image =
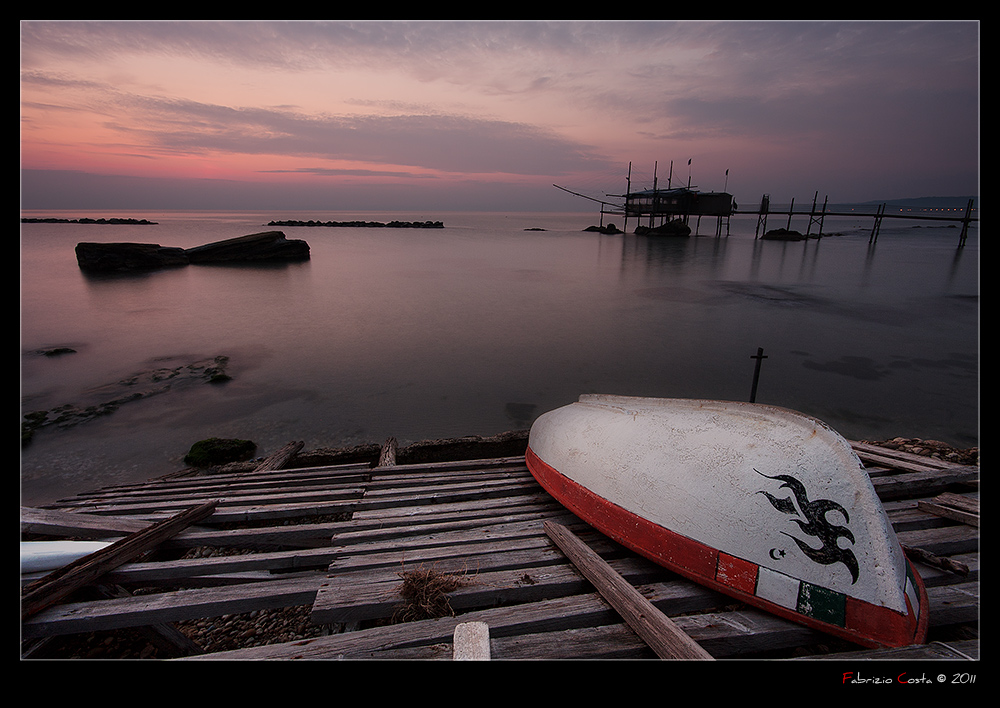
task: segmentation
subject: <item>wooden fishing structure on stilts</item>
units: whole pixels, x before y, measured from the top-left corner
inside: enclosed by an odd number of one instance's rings
[[[658,182],[657,171],[658,163],[654,162],[653,185],[651,189],[632,190],[632,165],[630,161],[626,178],[626,191],[622,194],[605,194],[619,201],[614,202],[590,197],[557,185],[552,186],[578,196],[598,202],[601,206],[601,227],[604,228],[604,215],[614,215],[624,217],[623,230],[627,232],[629,219],[634,218],[636,222],[635,233],[641,235],[662,235],[687,236],[691,234],[690,217],[696,217],[695,232],[699,229],[702,216],[713,216],[717,218],[716,235],[721,235],[724,222],[728,236],[729,218],[734,212],[733,196],[726,192],[702,192],[691,185],[690,172],[686,186],[676,187],[672,186],[673,164],[671,160],[667,189],[661,189]]]
[[[884,218],[961,222],[962,227],[958,246],[965,246],[970,224],[979,220],[973,214],[974,199],[969,198],[963,216],[946,216],[902,210],[898,213],[887,211],[888,203],[884,202],[877,205],[874,213],[852,210],[829,210],[829,196],[825,197],[821,208],[817,209],[818,191],[814,193],[812,204],[808,211],[795,211],[793,197],[787,210],[771,208],[770,194],[764,194],[756,210],[740,211],[728,189],[728,168],[724,192],[702,192],[691,185],[690,168],[686,186],[673,187],[673,161],[671,161],[667,189],[660,189],[657,176],[658,163],[654,162],[652,188],[632,190],[632,162],[628,166],[625,192],[621,194],[604,194],[610,199],[599,199],[553,184],[556,188],[600,204],[600,229],[605,230],[605,214],[624,217],[623,231],[627,232],[630,218],[636,221],[634,232],[638,235],[663,236],[687,236],[691,234],[690,219],[695,216],[695,236],[698,232],[702,216],[717,217],[715,236],[722,236],[723,224],[728,237],[731,215],[757,215],[755,238],[773,238],[783,240],[796,240],[822,237],[825,217],[871,217],[873,221],[868,244],[876,243]],[[787,215],[785,229],[767,232],[767,220],[770,215]],[[805,235],[792,230],[792,216],[809,216]],[[814,237],[811,231],[815,225],[817,230]]]

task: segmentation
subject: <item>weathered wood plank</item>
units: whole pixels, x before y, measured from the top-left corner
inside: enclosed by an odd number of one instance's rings
[[[979,479],[979,468],[956,466],[946,470],[928,470],[902,473],[885,477],[872,478],[872,484],[877,494],[883,502],[889,500],[929,496],[945,491],[951,486],[957,484],[976,484]]]
[[[377,467],[391,467],[396,465],[396,460],[397,442],[395,437],[390,437],[385,442],[381,448]]]
[[[341,489],[289,490],[279,489],[269,492],[258,492],[251,494],[235,494],[212,496],[222,511],[228,507],[251,507],[269,504],[318,503],[359,499],[363,493],[363,489],[355,486]],[[118,499],[110,500],[106,503],[93,503],[86,505],[88,513],[113,515],[169,513],[205,500],[205,495],[199,494],[167,498]]]
[[[216,503],[209,502],[180,513],[173,517],[136,532],[61,568],[26,586],[21,599],[21,621],[56,603],[77,589],[95,580],[107,572],[139,556],[190,525],[210,516],[215,510]]]
[[[362,470],[333,476],[314,476],[304,477],[270,473],[269,477],[261,479],[246,479],[223,482],[214,482],[212,477],[205,478],[204,483],[166,486],[138,489],[109,489],[102,492],[63,501],[58,504],[59,508],[87,507],[103,503],[125,500],[140,502],[177,499],[196,499],[209,497],[259,494],[264,495],[277,492],[319,490],[328,491],[361,486],[370,480],[370,475]]]
[[[463,586],[448,594],[449,603],[455,611],[486,607],[504,603],[524,603],[588,591],[591,587],[578,570],[567,563],[524,569],[523,568],[471,572],[461,559],[443,559],[434,566],[437,572],[456,575],[467,580]],[[328,578],[319,588],[313,607],[313,621],[319,624],[333,624],[391,617],[402,602],[399,592],[402,582],[397,573],[383,570],[360,577],[356,574]],[[664,575],[665,570],[641,559],[630,557],[612,561],[613,568],[634,583],[647,583]]]
[[[561,634],[568,630],[586,630],[620,623],[620,618],[595,591],[507,607],[492,608],[448,617],[373,628],[276,645],[223,652],[179,660],[303,660],[385,658],[399,658],[402,651],[415,659],[421,655],[413,649],[450,642],[455,627],[461,622],[480,621],[489,624],[496,658],[526,658],[522,656],[504,656],[505,637],[523,637],[538,634]],[[828,639],[826,635],[767,613],[749,609],[678,616],[681,612],[696,612],[725,604],[725,598],[686,581],[679,580],[639,587],[639,591],[716,658],[737,658],[749,654],[825,643]],[[964,621],[975,621],[977,603],[971,593],[935,591],[929,591],[932,627],[942,626],[964,617]],[[575,653],[576,643],[555,641],[566,652],[530,658],[588,658]],[[934,623],[935,615],[942,616],[945,622]],[[945,609],[953,604],[957,609],[946,613]],[[825,658],[836,659],[838,654],[830,654]]]
[[[980,523],[979,498],[951,493],[943,493],[930,500],[918,500],[917,504],[918,508],[929,513],[977,527]]]
[[[304,447],[304,441],[291,441],[268,457],[252,471],[257,472],[263,472],[281,470],[288,464],[293,456]]]
[[[956,554],[977,551],[979,547],[979,535],[975,528],[963,525],[952,526],[897,533],[898,540],[905,546],[920,548],[939,556],[948,556]]]
[[[714,660],[712,656],[675,625],[667,616],[660,612],[628,582],[566,528],[547,520],[544,525],[546,532],[588,580],[595,585],[600,593],[622,616],[626,622],[653,650],[662,659]]]
[[[313,601],[323,577],[321,573],[311,573],[300,576],[232,586],[195,589],[90,602],[75,602],[51,606],[24,621],[21,626],[23,639],[95,631],[119,629],[248,612],[259,609],[270,609],[309,604]]]
[[[960,465],[928,456],[924,456],[902,450],[898,450],[853,440],[850,445],[864,462],[871,461],[900,469],[951,469]]]
[[[20,530],[22,534],[74,537],[90,540],[121,536],[139,531],[150,526],[150,522],[126,516],[120,517],[25,507],[20,508]]]
[[[804,660],[871,661],[909,661],[932,660],[979,661],[980,655],[980,640],[961,640],[945,643],[937,641],[927,644],[888,649],[841,652],[831,655],[823,655],[792,657],[786,660],[800,661]]]
[[[122,585],[180,584],[209,576],[244,574],[258,571],[273,572],[285,572],[309,570],[324,571],[337,556],[336,549],[322,547],[279,551],[249,553],[243,554],[130,563],[107,573],[107,581]]]
[[[489,661],[491,657],[489,626],[483,622],[462,622],[455,629],[453,643],[454,647],[453,660],[458,661]]]
[[[138,483],[109,486],[78,494],[55,503],[59,505],[81,502],[85,503],[118,495],[147,495],[154,496],[202,490],[209,493],[215,489],[237,488],[274,487],[278,478],[282,486],[319,485],[335,485],[342,481],[369,479],[370,465],[352,464],[341,466],[285,469],[280,471],[280,477],[271,472],[248,472],[218,473],[170,479],[159,479]]]

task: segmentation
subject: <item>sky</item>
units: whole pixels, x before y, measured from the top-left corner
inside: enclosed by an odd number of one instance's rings
[[[686,185],[732,193],[738,202],[757,203],[765,192],[774,204],[828,199],[831,203],[979,194],[980,21],[490,21],[20,21],[20,152],[22,209],[170,209],[587,211],[598,207],[553,185],[598,199],[625,191],[628,174],[633,188]]]

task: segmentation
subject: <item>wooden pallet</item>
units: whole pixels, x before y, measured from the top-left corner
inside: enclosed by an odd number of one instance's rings
[[[881,656],[741,604],[688,581],[615,544],[568,513],[536,484],[521,457],[483,460],[376,467],[359,465],[178,477],[104,489],[40,509],[22,509],[22,532],[49,537],[117,538],[203,502],[216,501],[214,515],[164,541],[155,555],[121,565],[102,576],[100,583],[120,588],[161,587],[164,592],[66,601],[22,620],[22,640],[34,640],[74,633],[137,627],[162,627],[185,620],[311,604],[313,621],[329,628],[330,634],[306,640],[189,657],[185,660],[286,659],[452,659],[455,631],[476,622],[487,627],[491,659],[626,659],[656,657],[544,532],[543,522],[555,522],[570,530],[715,659]],[[905,657],[978,659],[978,639],[953,641],[955,629],[979,627],[978,467],[963,467],[859,444],[854,447],[864,461],[902,544],[924,554],[918,565],[930,598],[931,643],[896,651]],[[453,616],[392,623],[401,608],[403,577],[414,570],[457,576],[460,586],[446,594]],[[247,549],[243,555],[180,559],[183,550],[203,546]]]

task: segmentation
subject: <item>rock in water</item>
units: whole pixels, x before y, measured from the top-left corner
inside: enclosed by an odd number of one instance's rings
[[[146,270],[197,263],[278,261],[309,260],[311,250],[304,240],[288,240],[282,231],[268,231],[215,242],[187,249],[161,246],[157,244],[125,243],[80,243],[75,247],[79,267],[84,270],[102,272],[118,272],[136,270]]]
[[[209,438],[197,442],[193,444],[184,459],[185,464],[195,467],[204,467],[223,464],[230,462],[247,460],[252,457],[257,447],[255,443],[249,440],[221,438]]]
[[[79,267],[84,270],[106,272],[155,269],[170,266],[188,265],[189,260],[183,249],[163,246],[156,244],[128,243],[94,243],[82,242],[75,247]]]
[[[305,260],[309,258],[309,245],[303,240],[288,240],[282,231],[268,231],[207,244],[184,250],[191,263],[229,262],[272,260]]]

